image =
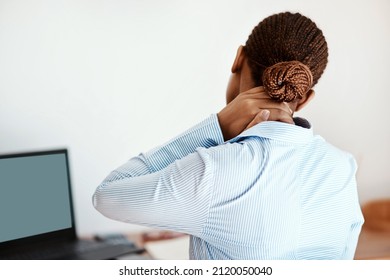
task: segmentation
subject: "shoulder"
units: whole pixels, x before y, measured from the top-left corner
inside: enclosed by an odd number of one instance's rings
[[[355,158],[351,153],[328,142],[323,138],[320,136],[316,136],[315,138],[320,145],[322,145],[328,154],[333,157],[336,161],[334,162],[336,163],[350,167],[354,169],[358,168],[357,167],[357,164]]]
[[[313,179],[321,181],[322,180],[327,181],[338,182],[343,186],[347,181],[353,182],[357,169],[357,164],[353,155],[340,148],[333,145],[320,136],[317,135],[309,145],[305,146],[301,157],[302,167],[300,171],[304,179]]]
[[[262,139],[254,137],[253,138],[249,137],[237,142],[226,142],[218,146],[207,148],[198,148],[197,151],[202,157],[206,159],[207,163],[214,168],[214,173],[221,175],[225,174],[228,175],[238,172],[245,174],[254,170],[258,171],[259,167],[263,164],[266,152],[266,146],[261,143]]]

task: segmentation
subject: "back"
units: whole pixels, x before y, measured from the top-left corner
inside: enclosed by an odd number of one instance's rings
[[[311,145],[303,149],[303,160],[301,163],[300,179],[302,183],[300,194],[301,224],[301,231],[299,243],[300,247],[298,257],[308,259],[352,259],[356,248],[358,238],[363,222],[363,218],[358,200],[356,181],[355,177],[357,168],[356,162],[352,156],[338,149],[327,143],[320,137],[315,137]]]
[[[211,200],[208,223],[204,229],[202,239],[192,237],[192,246],[207,248],[205,256],[192,256],[196,258],[269,259],[352,259],[363,220],[358,201],[355,178],[356,164],[352,156],[332,146],[318,136],[313,136],[312,130],[276,122],[267,122],[258,125],[224,145],[208,149],[207,153],[214,168],[215,183]],[[224,159],[228,154],[236,159],[228,162]],[[227,178],[225,174],[237,174]]]

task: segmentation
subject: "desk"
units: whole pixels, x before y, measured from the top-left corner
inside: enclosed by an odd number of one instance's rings
[[[367,228],[363,226],[359,239],[355,255],[355,260],[390,260],[390,232],[381,231],[374,231]],[[145,243],[150,241],[168,239],[183,236],[182,234],[173,233],[167,232],[148,232],[150,233],[138,234],[132,234],[128,235],[128,238],[133,241],[139,246],[143,247]],[[143,256],[150,257],[146,252]]]
[[[128,234],[128,238],[134,242],[140,247],[144,247],[147,251],[141,257],[147,257],[155,259],[182,260],[188,260],[189,256],[189,236],[185,234],[169,231],[152,231],[140,234],[136,234],[132,236]]]
[[[375,260],[375,259],[379,260],[381,259],[386,260],[390,260],[390,232],[382,231],[375,231],[367,229],[363,226],[362,232],[361,232],[358,243],[355,255],[355,259],[360,260],[364,259]]]

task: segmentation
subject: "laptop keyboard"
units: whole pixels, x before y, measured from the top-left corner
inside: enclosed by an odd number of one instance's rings
[[[133,253],[138,253],[140,249],[130,242],[127,244],[116,244],[101,242],[79,241],[80,242],[57,244],[53,246],[42,248],[38,250],[24,252],[8,255],[5,259],[53,259],[106,259],[113,258],[122,254]],[[2,259],[1,255],[0,259]]]

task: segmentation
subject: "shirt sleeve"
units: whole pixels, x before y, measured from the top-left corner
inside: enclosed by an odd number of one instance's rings
[[[204,149],[223,143],[223,138],[216,115],[212,115],[207,119],[161,146],[133,158],[117,169],[111,172],[107,178],[99,185],[93,196],[93,203],[95,208],[104,215],[115,220],[142,225],[188,233],[194,235],[198,235],[206,218],[208,209],[210,192],[210,179],[212,175],[211,167]]]
[[[352,172],[350,178],[351,178],[349,183],[352,187],[351,190],[354,190],[349,197],[354,203],[354,210],[352,216],[350,229],[347,237],[345,249],[341,257],[341,259],[349,260],[354,259],[359,237],[362,227],[364,223],[364,219],[359,202],[357,188],[356,176],[357,164],[355,160],[352,156],[348,154],[350,164]]]

